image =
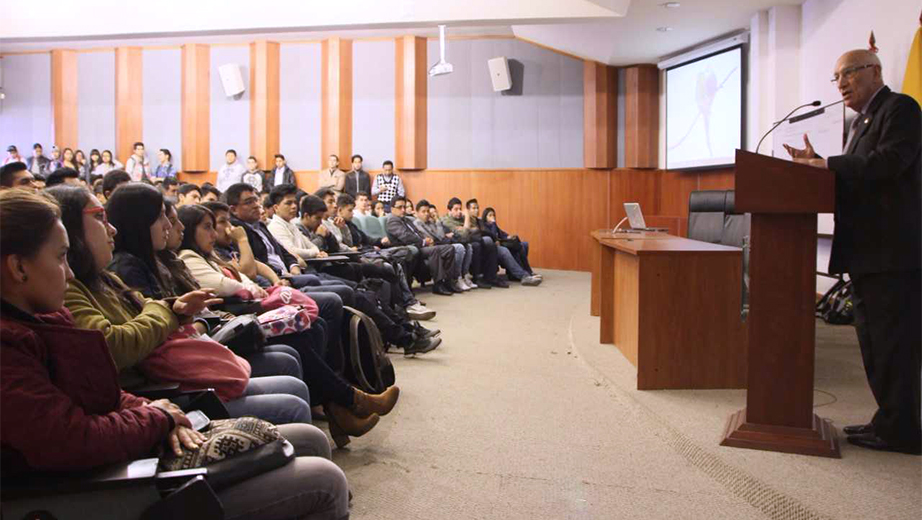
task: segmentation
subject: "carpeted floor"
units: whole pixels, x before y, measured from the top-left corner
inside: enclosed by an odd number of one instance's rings
[[[334,461],[345,470],[354,494],[353,519],[699,519],[919,518],[922,512],[922,458],[905,455],[873,452],[842,443],[842,460],[718,447],[727,416],[746,404],[743,390],[637,392],[634,369],[615,347],[598,344],[598,318],[589,317],[589,274],[544,270],[545,283],[537,288],[514,285],[509,289],[479,290],[451,297],[420,296],[439,316],[427,324],[442,329],[444,342],[438,350],[416,359],[393,355],[401,397],[396,409],[371,432],[334,454]],[[853,328],[819,325],[817,329],[816,410],[839,426],[867,421],[875,407],[866,382]]]

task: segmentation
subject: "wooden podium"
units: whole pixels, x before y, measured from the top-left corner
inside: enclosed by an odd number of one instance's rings
[[[735,180],[735,211],[751,213],[750,254],[750,292],[747,406],[729,417],[721,445],[819,456],[840,457],[837,435],[831,424],[813,413],[813,391],[814,375],[817,214],[835,211],[835,178],[832,172],[779,159],[737,150]]]

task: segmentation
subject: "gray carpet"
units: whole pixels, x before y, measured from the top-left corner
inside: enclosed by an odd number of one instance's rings
[[[352,512],[355,519],[605,519],[770,518],[774,519],[851,518],[918,518],[922,512],[922,459],[906,455],[872,452],[842,442],[842,460],[718,447],[727,415],[745,405],[744,391],[637,391],[633,367],[613,346],[598,344],[598,318],[589,317],[589,274],[544,270],[545,283],[537,288],[515,285],[510,289],[480,290],[452,297],[420,296],[440,314],[430,324],[443,330],[444,343],[437,351],[415,359],[392,355],[402,395],[396,409],[371,432],[334,454],[334,461],[345,470],[355,495]],[[867,421],[875,407],[864,376],[853,328],[817,325],[816,412],[839,426]]]

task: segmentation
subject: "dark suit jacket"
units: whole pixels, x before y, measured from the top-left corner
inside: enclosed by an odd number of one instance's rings
[[[277,270],[268,261],[268,251],[262,237],[255,231],[238,218],[231,216],[230,221],[235,226],[241,226],[246,232],[250,246],[253,252],[255,259],[269,266],[274,270]],[[265,223],[260,221],[256,224],[266,236],[271,244],[276,254],[280,256],[285,264],[286,268],[290,269],[292,265],[298,265],[298,260],[285,249],[275,238],[268,229]],[[277,272],[280,275],[289,273],[283,273]]]
[[[347,173],[345,181],[344,192],[356,198],[358,192],[366,192],[370,198],[371,189],[371,178],[369,174],[363,170],[355,171],[354,170]]]
[[[836,175],[835,231],[829,267],[829,273],[847,273],[851,275],[919,269],[922,264],[922,122],[922,112],[914,99],[907,95],[895,93],[885,86],[874,99],[855,130],[856,134],[844,155],[829,157],[827,165]]]
[[[411,222],[408,217],[398,217],[394,215],[390,215],[386,220],[386,233],[392,243],[396,245],[411,245],[423,248],[423,237]]]
[[[272,169],[265,171],[263,185],[264,189],[272,189],[275,185],[275,175],[276,169],[272,167]],[[296,185],[296,181],[294,173],[286,164],[283,176],[284,178],[283,183]]]

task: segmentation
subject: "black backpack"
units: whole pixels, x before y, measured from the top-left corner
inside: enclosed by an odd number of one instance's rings
[[[393,365],[385,352],[384,343],[379,330],[374,321],[366,314],[352,307],[344,306],[345,327],[344,334],[347,347],[345,351],[346,357],[346,377],[360,389],[368,393],[379,394],[395,383],[395,373]]]
[[[839,325],[852,324],[854,321],[854,308],[852,282],[850,281],[839,280],[821,299],[817,304],[816,309],[816,316],[822,318],[826,323]]]

